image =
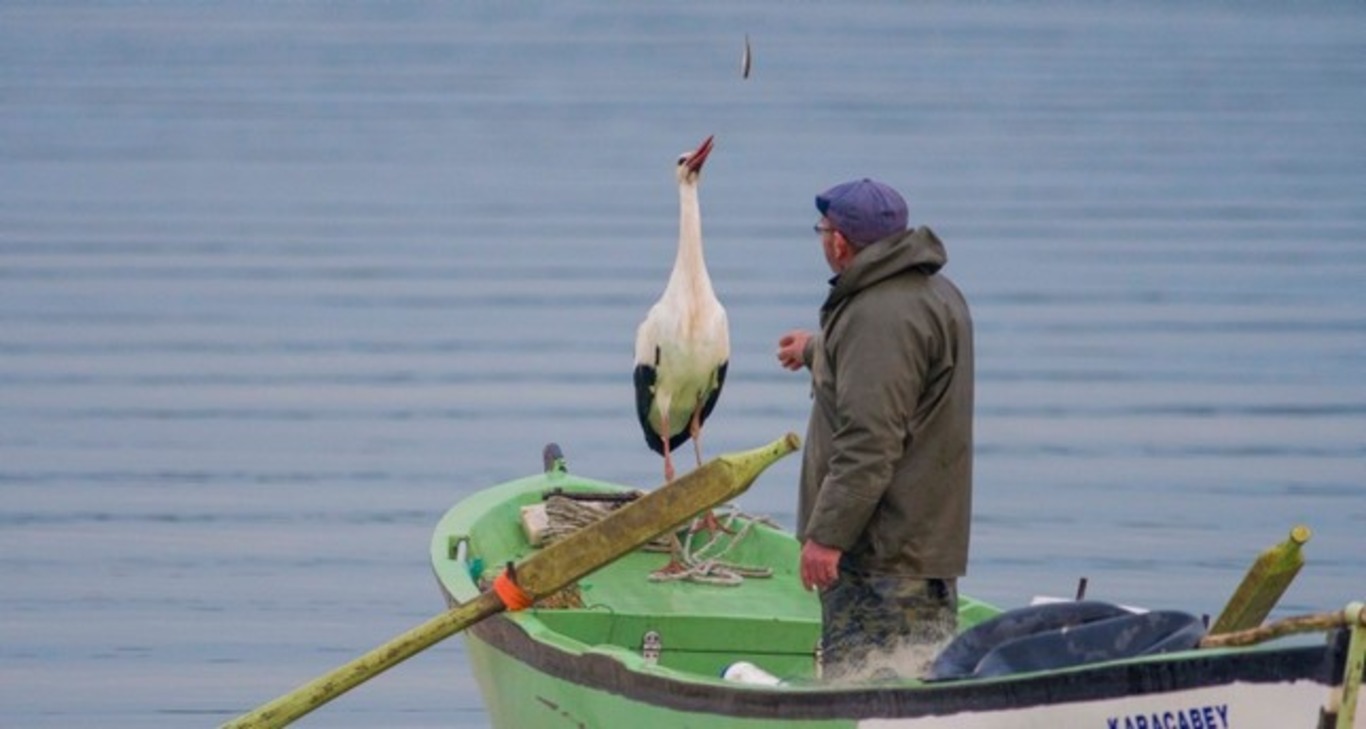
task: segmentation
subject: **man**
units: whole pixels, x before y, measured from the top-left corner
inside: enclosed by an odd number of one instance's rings
[[[940,271],[948,259],[942,242],[926,227],[908,230],[908,207],[899,192],[881,182],[865,179],[837,185],[815,197],[821,220],[815,227],[834,277],[820,313],[821,332],[790,331],[779,340],[778,360],[787,369],[811,369],[813,401],[802,464],[797,533],[802,542],[800,573],[805,588],[821,590],[823,677],[833,681],[919,676],[956,631],[957,580],[966,570],[970,526],[974,376],[972,322],[964,296]]]

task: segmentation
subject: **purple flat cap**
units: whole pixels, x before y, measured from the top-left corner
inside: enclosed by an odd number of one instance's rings
[[[855,246],[862,247],[907,229],[908,221],[908,209],[905,200],[895,189],[883,183],[866,178],[837,185],[815,196],[816,208]]]

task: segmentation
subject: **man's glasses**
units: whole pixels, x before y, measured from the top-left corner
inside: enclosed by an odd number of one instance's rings
[[[812,230],[818,235],[822,236],[828,233],[832,233],[837,232],[835,228],[830,226],[826,226],[819,224],[814,224]]]

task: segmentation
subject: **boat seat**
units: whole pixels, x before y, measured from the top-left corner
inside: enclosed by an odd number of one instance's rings
[[[1197,616],[1175,611],[1132,612],[1112,604],[1095,601],[1079,601],[1038,605],[1008,611],[966,630],[939,654],[931,668],[926,680],[933,681],[1001,676],[1017,673],[1057,669],[1093,663],[1196,648],[1205,631],[1203,623]]]

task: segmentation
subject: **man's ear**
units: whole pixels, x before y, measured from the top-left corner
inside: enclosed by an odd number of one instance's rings
[[[846,264],[853,259],[856,252],[856,248],[852,244],[842,233],[836,232],[835,239],[837,259],[843,263]]]

